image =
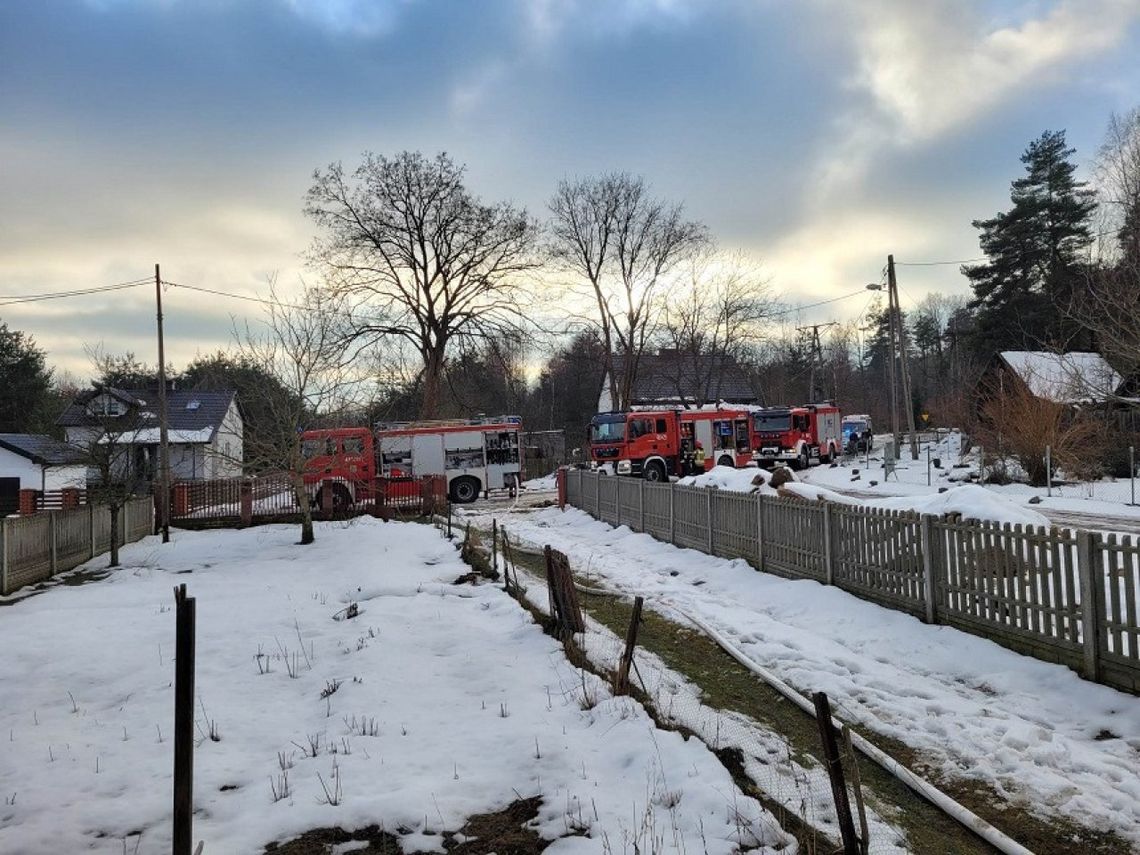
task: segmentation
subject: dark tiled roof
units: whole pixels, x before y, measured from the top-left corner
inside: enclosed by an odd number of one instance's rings
[[[758,398],[746,374],[730,355],[698,355],[663,352],[656,354],[643,354],[639,360],[631,403],[638,404],[680,400],[708,402],[722,401],[730,403],[758,403]],[[615,376],[620,378],[624,371],[624,359],[620,354],[613,357]]]
[[[79,464],[83,462],[84,456],[80,450],[47,435],[37,434],[22,434],[0,433],[0,447],[20,455],[39,465],[54,466],[60,465]]]
[[[209,428],[218,429],[236,394],[233,390],[210,391],[200,390],[176,390],[167,392],[168,427],[172,430],[194,431]],[[57,420],[57,424],[66,427],[91,426],[102,426],[107,420],[90,416],[86,410],[87,403],[104,391],[125,402],[134,402],[140,411],[154,413],[154,425],[158,425],[158,392],[149,390],[122,390],[105,388],[86,392],[76,398]]]

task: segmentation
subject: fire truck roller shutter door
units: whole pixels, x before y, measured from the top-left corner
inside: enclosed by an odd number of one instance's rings
[[[442,436],[438,434],[424,434],[412,436],[413,476],[418,477],[440,474],[444,471],[444,445]]]

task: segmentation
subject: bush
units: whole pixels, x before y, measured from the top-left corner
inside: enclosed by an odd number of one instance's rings
[[[1023,470],[1029,483],[1035,486],[1044,486],[1048,477],[1045,462],[1046,447],[1050,448],[1054,478],[1059,470],[1069,477],[1081,480],[1093,480],[1103,475],[1103,460],[1108,447],[1105,422],[1078,409],[1034,396],[1023,384],[1019,383],[995,393],[983,404],[981,412],[981,431],[986,448],[1013,457]]]

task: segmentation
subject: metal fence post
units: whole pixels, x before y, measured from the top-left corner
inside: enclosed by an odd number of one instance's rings
[[[756,505],[757,523],[757,570],[764,571],[764,496],[758,492]]]
[[[936,564],[934,554],[934,538],[933,515],[923,514],[920,519],[920,542],[922,551],[925,611],[925,621],[929,624],[935,624],[938,618],[937,609],[937,595],[938,581],[936,575]]]
[[[830,503],[824,503],[823,508],[823,538],[825,581],[826,585],[834,585],[834,564],[832,528],[833,516]]]
[[[1130,445],[1129,450],[1130,472],[1131,500],[1130,505],[1136,506],[1136,475],[1135,452],[1135,447]]]
[[[1047,444],[1045,452],[1045,461],[1047,480],[1047,496],[1051,497],[1052,476],[1051,455],[1051,446]]]
[[[50,564],[50,576],[56,575],[58,563],[57,560],[58,555],[57,534],[57,511],[49,511]]]
[[[707,543],[708,553],[710,556],[714,554],[714,532],[712,503],[713,493],[712,489],[706,489],[706,516],[708,532],[707,537]]]
[[[1099,537],[1094,542],[1094,535],[1087,531],[1077,531],[1077,544],[1078,570],[1081,598],[1081,618],[1084,659],[1084,678],[1098,682],[1100,678],[1100,637],[1103,594],[1101,586],[1103,575],[1100,564]]]

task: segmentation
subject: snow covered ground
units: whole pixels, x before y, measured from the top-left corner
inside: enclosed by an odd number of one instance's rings
[[[124,566],[99,583],[58,587],[0,610],[0,729],[10,732],[0,770],[0,852],[25,853],[170,851],[174,620],[172,586],[184,582],[197,600],[197,746],[195,760],[195,835],[210,853],[259,852],[264,845],[314,827],[378,825],[402,833],[406,849],[440,850],[442,830],[459,830],[466,818],[539,793],[544,800],[535,825],[557,853],[647,850],[649,836],[662,840],[658,851],[730,852],[741,842],[787,843],[770,815],[739,791],[705,744],[656,728],[641,707],[570,666],[558,645],[496,587],[450,584],[468,569],[431,527],[360,519],[352,524],[318,524],[316,544],[298,548],[295,527],[270,526],[239,531],[177,532],[168,547],[151,538],[123,549]],[[359,617],[343,619],[350,602],[359,604]]]
[[[794,581],[756,572],[747,563],[716,558],[668,545],[623,527],[615,529],[576,510],[546,509],[498,516],[513,536],[536,546],[548,544],[569,554],[576,569],[598,575],[610,586],[645,595],[648,603],[673,603],[706,621],[764,666],[804,692],[825,690],[844,718],[861,727],[893,737],[919,750],[934,771],[949,778],[986,780],[1010,801],[1043,817],[1066,818],[1097,829],[1115,831],[1140,849],[1140,699],[1083,680],[1067,668],[1023,657],[990,642],[947,627],[928,626],[907,615],[864,602],[840,590],[806,580]]]
[[[883,467],[884,444],[887,436],[877,434],[868,466],[862,455],[835,468],[828,466],[814,466],[805,473],[797,473],[801,481],[825,487],[888,496],[922,495],[937,492],[939,487],[953,488],[969,474],[978,472],[978,456],[975,450],[960,460],[959,435],[951,433],[939,440],[920,443],[918,461],[913,460],[904,435],[901,459],[897,460],[895,471],[886,480]],[[1132,485],[1128,479],[1105,479],[1094,482],[1079,482],[1053,487],[1050,493],[1045,487],[1033,487],[1025,484],[985,485],[985,489],[1023,507],[1032,507],[1039,511],[1051,510],[1140,519],[1140,507],[1130,505]],[[931,485],[927,484],[927,452],[929,448],[931,460],[940,459],[941,468],[929,467]],[[1041,498],[1041,504],[1030,506],[1027,501],[1033,497]],[[859,469],[859,480],[853,480],[853,469]],[[1140,479],[1136,480],[1137,495],[1140,500]],[[960,468],[952,468],[956,464],[965,464]]]

